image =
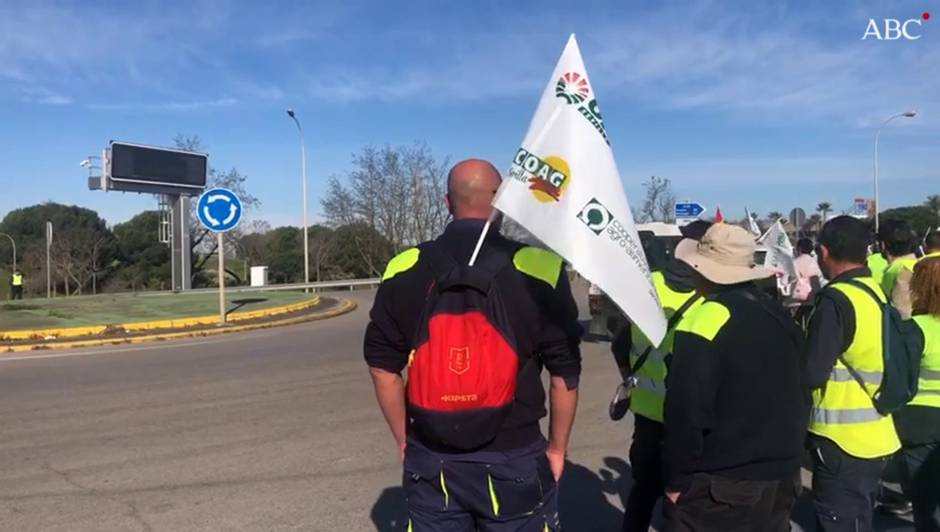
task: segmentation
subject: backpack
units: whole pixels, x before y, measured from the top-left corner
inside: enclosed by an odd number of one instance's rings
[[[910,320],[904,320],[893,306],[882,302],[876,293],[868,286],[863,283],[850,279],[846,283],[862,290],[875,300],[882,311],[882,322],[884,369],[882,381],[872,400],[876,410],[883,415],[891,414],[910,402],[917,394],[922,353],[917,344],[918,333],[916,324]],[[864,378],[840,356],[840,359],[854,379],[867,391]]]
[[[494,281],[498,274],[512,265],[511,256],[500,250],[492,250],[472,267],[459,263],[435,242],[421,246],[436,277],[427,294],[424,310],[420,318],[408,371],[406,398],[411,429],[425,442],[463,451],[478,449],[494,440],[512,409],[521,360],[509,324],[507,310]]]

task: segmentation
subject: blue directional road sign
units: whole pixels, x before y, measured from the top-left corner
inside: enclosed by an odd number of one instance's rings
[[[702,214],[706,209],[700,204],[693,202],[675,203],[675,218],[695,218]]]
[[[224,188],[213,188],[204,192],[197,202],[197,211],[199,219],[203,226],[213,232],[220,233],[226,232],[238,225],[242,215],[242,203],[233,192]]]

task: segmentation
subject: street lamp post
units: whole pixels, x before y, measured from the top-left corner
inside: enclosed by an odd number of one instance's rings
[[[891,116],[882,122],[876,132],[874,144],[874,155],[873,159],[874,173],[874,190],[875,224],[875,233],[877,234],[880,228],[879,219],[880,202],[879,199],[879,154],[878,150],[880,134],[882,130],[888,123],[897,118],[903,117],[912,118],[916,116],[916,111],[906,111]]]
[[[0,236],[4,236],[10,240],[12,247],[12,262],[13,272],[15,273],[17,268],[16,265],[17,264],[16,247],[15,242],[11,235],[4,233],[0,233]]]
[[[310,283],[309,268],[309,253],[308,230],[308,209],[307,205],[308,201],[307,192],[307,173],[305,147],[303,129],[292,108],[286,110],[287,114],[295,123],[299,133],[301,151],[302,173],[303,218],[303,238],[304,260],[304,283]]]

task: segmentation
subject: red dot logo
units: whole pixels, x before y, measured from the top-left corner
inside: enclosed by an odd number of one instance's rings
[[[925,21],[930,19],[930,13],[928,12],[924,12],[922,15],[923,20],[925,20]]]

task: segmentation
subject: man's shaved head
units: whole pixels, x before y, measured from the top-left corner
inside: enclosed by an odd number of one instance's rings
[[[450,171],[448,177],[448,206],[455,219],[488,219],[493,210],[491,203],[502,181],[499,171],[489,162],[477,159],[469,159],[457,163]]]

